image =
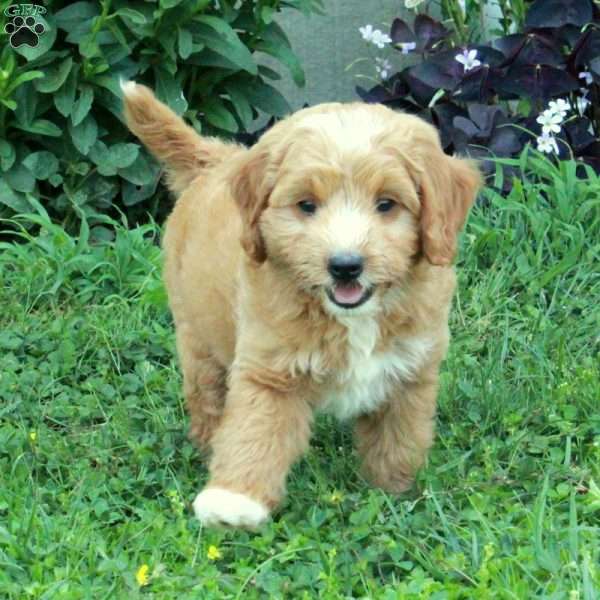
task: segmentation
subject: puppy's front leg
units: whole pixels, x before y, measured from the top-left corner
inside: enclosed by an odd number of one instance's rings
[[[363,469],[366,476],[373,484],[393,493],[400,493],[410,488],[416,471],[424,462],[427,452],[433,441],[437,390],[437,373],[419,381],[400,384],[390,395],[390,399],[384,407],[375,413],[358,418],[356,426],[357,447],[363,461]]]
[[[212,439],[213,454],[209,469],[210,477],[207,485],[194,501],[195,514],[202,523],[209,525],[218,524],[254,528],[267,519],[271,510],[278,504],[285,492],[285,480],[292,463],[305,451],[309,444],[312,410],[300,392],[297,383],[291,382],[289,376],[281,375],[266,369],[238,370],[232,373],[230,388],[222,421]]]

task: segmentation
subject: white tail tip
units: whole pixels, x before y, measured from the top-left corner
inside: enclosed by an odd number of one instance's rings
[[[136,93],[137,89],[137,84],[133,81],[128,81],[120,78],[120,85],[121,89],[125,95],[130,96]]]

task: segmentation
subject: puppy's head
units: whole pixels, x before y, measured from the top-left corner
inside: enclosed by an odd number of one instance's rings
[[[329,104],[301,111],[272,128],[241,160],[232,177],[232,190],[241,211],[243,226],[242,244],[250,257],[259,264],[267,260],[303,293],[319,297],[331,313],[358,314],[377,310],[385,293],[395,286],[401,286],[418,258],[424,256],[432,265],[450,265],[455,255],[457,237],[480,184],[480,174],[470,162],[444,155],[435,129],[417,117],[396,113],[382,106],[359,104]]]

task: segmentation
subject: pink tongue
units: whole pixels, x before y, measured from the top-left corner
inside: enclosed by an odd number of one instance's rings
[[[341,304],[355,304],[363,297],[363,287],[359,284],[340,285],[339,284],[334,287],[334,297],[337,302]]]

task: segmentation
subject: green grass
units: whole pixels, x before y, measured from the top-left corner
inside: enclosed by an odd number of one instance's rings
[[[180,391],[180,375],[174,359],[174,336],[160,277],[160,256],[155,225],[130,231],[118,226],[116,242],[91,244],[86,226],[76,240],[48,223],[42,212],[20,219],[26,244],[1,246],[0,251],[0,597],[14,599],[138,598],[217,599],[287,598],[456,599],[596,599],[600,593],[600,180],[577,178],[572,162],[554,167],[543,158],[523,158],[523,173],[506,200],[489,191],[470,219],[462,242],[458,293],[452,317],[453,343],[443,370],[437,442],[413,492],[397,498],[371,488],[358,476],[350,429],[323,418],[318,421],[309,455],[292,470],[288,500],[278,516],[258,533],[202,529],[192,516],[190,503],[206,478],[206,467],[186,436],[187,421]],[[135,577],[141,565],[148,565],[149,582],[141,587]],[[38,237],[26,233],[34,221],[43,227]]]

